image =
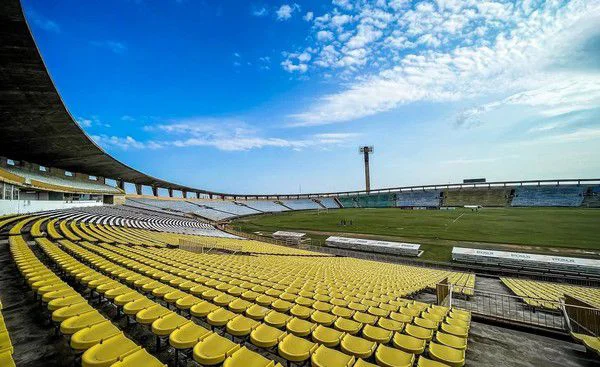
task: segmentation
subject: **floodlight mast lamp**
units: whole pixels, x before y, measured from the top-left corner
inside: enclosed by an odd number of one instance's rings
[[[359,149],[359,153],[363,154],[364,155],[365,175],[365,188],[366,192],[370,192],[370,182],[369,161],[369,154],[373,153],[375,151],[374,150],[373,146],[361,146]]]

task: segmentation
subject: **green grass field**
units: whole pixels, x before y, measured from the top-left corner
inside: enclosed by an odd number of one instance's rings
[[[261,232],[267,235],[278,230],[307,231],[314,242],[322,241],[329,235],[337,233],[368,238],[409,241],[421,244],[424,251],[423,259],[442,261],[450,261],[451,247],[462,244],[467,247],[493,248],[518,252],[520,244],[522,251],[562,253],[566,255],[587,256],[595,256],[591,251],[600,250],[600,210],[594,209],[560,208],[486,208],[476,212],[467,209],[447,210],[402,210],[395,208],[370,209],[366,208],[322,211],[301,211],[264,215],[238,219],[232,224],[234,228],[249,233]],[[341,219],[352,220],[353,224],[344,226],[340,225]]]

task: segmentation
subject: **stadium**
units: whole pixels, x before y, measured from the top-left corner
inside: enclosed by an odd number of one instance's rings
[[[0,366],[82,366],[86,367],[193,366],[256,367],[293,366],[335,367],[600,366],[600,177],[507,180],[465,179],[460,182],[371,188],[369,158],[374,148],[360,146],[366,184],[361,190],[305,193],[227,193],[174,183],[169,177],[155,178],[120,161],[96,143],[70,113],[54,83],[30,29],[36,18],[26,17],[20,0],[5,0],[1,5],[0,106],[2,117],[0,129]]]

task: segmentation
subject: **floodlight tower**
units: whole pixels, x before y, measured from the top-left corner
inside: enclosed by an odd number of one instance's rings
[[[374,150],[373,146],[361,146],[359,149],[359,153],[363,154],[364,155],[365,175],[365,188],[366,192],[370,192],[370,183],[369,162],[369,154],[373,153],[375,151]]]

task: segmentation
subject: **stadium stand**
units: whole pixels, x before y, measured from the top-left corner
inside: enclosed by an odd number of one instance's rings
[[[376,207],[380,208],[385,207],[393,207],[395,203],[395,194],[384,193],[382,194],[362,195],[345,197],[345,196],[338,197],[340,201],[344,207]]]
[[[0,365],[7,367],[16,367],[12,357],[14,350],[11,339],[6,326],[2,313],[3,306],[0,300]]]
[[[172,234],[91,223],[102,218],[76,213],[70,213],[53,224],[63,239],[36,237],[34,241],[44,255],[40,260],[20,234],[33,222],[38,223],[42,217],[36,216],[22,220],[11,228],[10,246],[13,257],[31,288],[44,300],[49,313],[62,334],[69,337],[71,349],[82,354],[82,366],[162,366],[162,362],[137,344],[147,337],[126,338],[121,329],[97,309],[98,303],[88,303],[84,294],[96,295],[114,306],[156,339],[156,349],[164,342],[181,352],[188,351],[194,360],[202,365],[245,366],[272,366],[275,354],[289,363],[309,361],[314,366],[334,366],[361,358],[372,358],[380,366],[394,366],[407,361],[412,364],[419,357],[463,366],[465,362],[470,319],[469,312],[419,302],[406,298],[451,275],[465,278],[462,274],[415,267],[328,256],[309,256],[307,251],[252,241],[217,239],[223,241],[245,242],[255,255],[199,254],[165,247]],[[251,351],[236,342],[236,338],[253,343],[255,350]],[[72,240],[75,228],[90,240]],[[60,270],[55,273],[45,262]]]
[[[503,277],[500,281],[516,295],[522,298],[524,302],[533,307],[539,308],[558,309],[558,303],[560,298],[567,294],[584,301],[600,309],[600,289],[596,288],[557,283],[544,282],[524,279],[509,278]],[[539,299],[550,301],[551,302],[540,302]]]
[[[396,194],[396,207],[439,207],[441,201],[440,197],[441,191],[439,190],[424,190],[422,191],[406,191],[400,192]]]
[[[337,203],[334,198],[321,198],[317,200],[326,208],[331,209],[337,209],[341,207],[337,204]]]
[[[511,205],[515,207],[518,206],[540,206],[575,207],[582,205],[585,188],[584,186],[574,185],[562,185],[560,186],[520,186],[516,188]]]
[[[583,207],[594,208],[600,208],[600,186],[590,186],[586,190],[582,204]]]
[[[314,201],[310,199],[295,199],[293,200],[281,200],[283,205],[292,209],[293,210],[301,210],[320,209],[322,208],[319,204]]]
[[[214,200],[210,201],[192,200],[188,201],[192,203],[209,207],[213,209],[232,214],[235,216],[249,215],[256,214],[260,213],[260,211],[247,206],[240,202],[240,203],[235,202],[231,201],[222,201]]]
[[[289,209],[281,205],[269,200],[244,200],[242,201],[238,201],[253,209],[257,210],[261,212],[278,212],[285,211],[289,210]]]
[[[509,205],[511,189],[501,188],[474,189],[472,188],[462,188],[464,189],[444,190],[443,206],[454,206],[477,205],[485,207],[503,207]]]
[[[12,166],[0,167],[0,177],[8,177],[6,173],[12,174],[12,178],[26,186],[50,191],[69,192],[88,193],[111,194],[122,194],[122,192],[116,188],[107,185],[92,181],[86,182],[79,180],[72,180],[55,176],[47,175],[42,174]]]

